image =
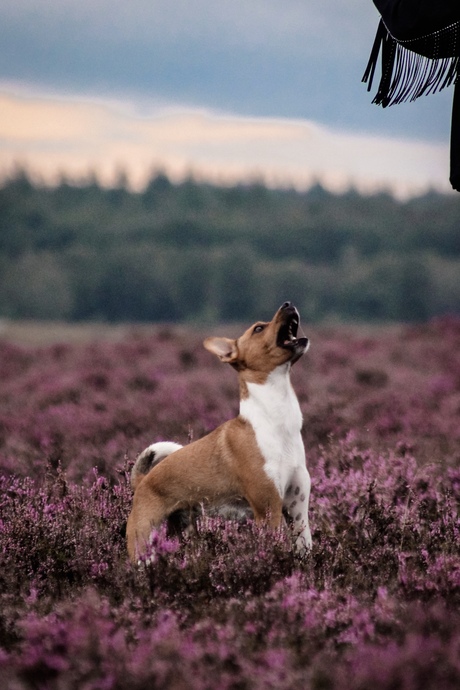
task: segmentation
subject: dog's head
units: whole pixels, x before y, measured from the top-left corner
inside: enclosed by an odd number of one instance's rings
[[[305,353],[310,343],[306,337],[297,337],[300,320],[299,312],[291,302],[285,302],[278,310],[270,322],[257,322],[245,331],[242,336],[234,340],[227,338],[217,337],[207,338],[204,342],[204,346],[219,357],[222,361],[230,364],[239,371],[250,371],[268,374],[280,365],[287,363],[293,364]]]

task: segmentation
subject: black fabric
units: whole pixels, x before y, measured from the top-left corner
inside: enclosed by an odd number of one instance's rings
[[[381,77],[373,103],[386,107],[438,91],[458,81],[460,73],[460,0],[373,0],[382,17],[380,21],[368,64],[363,77],[370,92],[380,52],[381,54]],[[451,182],[454,189],[460,190],[460,84],[456,86],[452,118],[451,155]]]
[[[460,82],[455,85],[452,115],[451,144],[450,157],[450,183],[455,190],[460,192]]]
[[[388,30],[396,40],[401,41],[419,39],[427,35],[446,29],[449,25],[460,22],[460,0],[373,0],[374,4],[378,10]]]

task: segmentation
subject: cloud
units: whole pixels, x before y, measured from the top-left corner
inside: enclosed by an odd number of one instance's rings
[[[352,133],[322,126],[307,120],[238,117],[218,114],[208,110],[160,109],[142,117],[125,105],[113,102],[85,102],[72,100],[32,99],[4,93],[0,97],[0,138],[1,172],[5,173],[19,162],[49,181],[56,181],[63,171],[78,178],[92,170],[96,171],[104,182],[110,184],[122,167],[126,171],[134,187],[141,187],[155,168],[164,168],[176,180],[192,172],[201,178],[225,183],[260,178],[272,185],[290,185],[303,188],[318,180],[331,189],[341,190],[352,184],[364,192],[386,187],[401,196],[421,192],[431,186],[447,192],[448,149],[445,145]]]
[[[0,84],[13,83],[60,95],[114,98],[136,101],[139,108],[164,103],[251,116],[297,118],[314,120],[330,126],[447,142],[449,134],[451,94],[430,97],[408,107],[403,106],[385,111],[371,104],[371,98],[361,81],[377,25],[378,16],[371,0],[255,0],[133,0],[116,4],[111,0],[0,0]]]

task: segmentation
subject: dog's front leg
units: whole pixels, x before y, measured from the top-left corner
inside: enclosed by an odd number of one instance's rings
[[[292,519],[292,527],[294,535],[296,538],[295,544],[298,551],[302,553],[311,548],[312,544],[308,513],[311,482],[309,473],[306,467],[298,467],[294,471],[290,479],[282,505]]]

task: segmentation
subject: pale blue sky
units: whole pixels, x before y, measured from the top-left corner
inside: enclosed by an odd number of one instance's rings
[[[160,104],[207,109],[237,115],[300,118],[348,130],[447,142],[449,136],[451,91],[385,110],[371,105],[371,98],[360,81],[369,55],[379,17],[371,0],[127,0],[118,3],[111,0],[0,0],[0,85],[25,87],[48,93],[128,99],[140,109]]]
[[[449,143],[452,89],[411,103],[384,109],[371,104],[372,96],[361,82],[380,18],[371,0],[99,0],[0,0],[0,176],[19,163],[47,178],[55,179],[64,171],[78,177],[91,168],[110,184],[116,171],[124,167],[137,187],[159,166],[178,178],[190,171],[212,180],[232,180],[260,177],[272,184],[307,186],[316,180],[338,190],[352,184],[365,191],[385,187],[402,196],[432,187],[448,191]]]

